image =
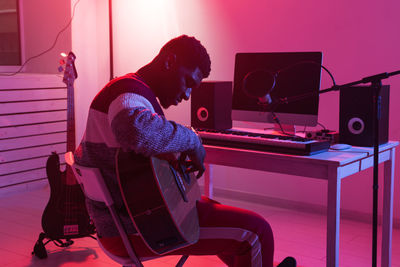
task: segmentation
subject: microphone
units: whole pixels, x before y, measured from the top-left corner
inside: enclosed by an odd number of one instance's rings
[[[243,90],[247,96],[258,99],[258,104],[263,105],[268,105],[272,103],[272,99],[270,95],[274,88],[276,83],[276,78],[277,74],[269,72],[270,71],[259,69],[261,70],[250,71],[252,72],[247,73],[243,80]]]

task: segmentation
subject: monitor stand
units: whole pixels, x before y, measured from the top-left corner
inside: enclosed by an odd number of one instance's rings
[[[279,125],[278,123],[274,123],[274,131],[279,132],[281,134],[283,134],[282,130],[283,128],[284,133],[294,135],[296,134],[296,129],[295,125],[287,124],[283,124]]]

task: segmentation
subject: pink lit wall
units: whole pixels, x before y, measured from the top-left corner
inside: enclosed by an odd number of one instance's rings
[[[75,18],[72,22],[72,47],[76,57],[76,68],[78,73],[78,77],[75,81],[75,103],[76,137],[77,143],[79,143],[83,135],[87,117],[88,109],[92,99],[102,87],[109,79],[109,54],[108,31],[108,1],[88,0],[82,1],[74,0],[70,2],[73,7],[76,4]]]
[[[373,1],[349,0],[326,1],[308,0],[301,1],[295,0],[233,0],[229,1],[215,0],[154,0],[150,1],[128,0],[114,0],[115,60],[115,74],[119,75],[136,70],[155,56],[162,44],[171,38],[181,34],[195,35],[207,47],[212,59],[212,71],[210,80],[233,80],[234,54],[240,52],[275,51],[323,51],[323,63],[333,74],[338,84],[354,81],[367,76],[386,71],[390,72],[400,69],[400,36],[398,30],[400,19],[398,15],[400,4],[397,0]],[[86,78],[78,81],[77,101],[79,105],[78,140],[82,134],[88,105],[91,99],[108,78],[107,1],[86,0],[79,4],[76,20],[73,25],[73,47],[81,61],[80,73]],[[298,202],[312,206],[326,206],[326,182],[317,180],[239,169],[214,167],[215,187],[265,196],[287,201]],[[365,216],[371,212],[372,200],[371,196],[372,170],[342,181],[342,209]],[[330,93],[321,96],[319,121],[329,129],[338,130],[339,99],[337,93]],[[391,85],[390,110],[390,140],[400,140],[400,127],[397,116],[400,112],[400,77],[394,77],[384,82]],[[190,103],[185,103],[166,112],[169,118],[185,124],[190,124]],[[395,205],[394,216],[398,222],[400,218],[400,178],[395,183]],[[322,88],[330,87],[330,81],[324,72],[322,83]],[[400,156],[397,152],[397,178],[400,171]]]
[[[50,48],[53,44],[58,33],[67,23],[71,17],[70,1],[64,0],[57,1],[45,0],[25,1],[19,0],[22,20],[21,19],[23,56],[25,60],[31,57],[39,54]],[[68,53],[71,49],[71,29],[67,28],[59,37],[58,41],[50,51],[37,58],[30,61],[24,69],[25,72],[32,73],[58,73],[57,69],[59,65],[60,53],[64,52]]]

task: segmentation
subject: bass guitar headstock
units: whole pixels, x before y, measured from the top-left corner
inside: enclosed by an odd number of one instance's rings
[[[70,51],[67,57],[66,62],[63,60],[60,61],[60,62],[63,66],[64,62],[65,62],[65,67],[61,66],[59,68],[59,72],[64,71],[63,80],[63,81],[67,86],[68,87],[72,87],[75,80],[78,76],[75,64],[75,61],[76,57],[74,53]]]

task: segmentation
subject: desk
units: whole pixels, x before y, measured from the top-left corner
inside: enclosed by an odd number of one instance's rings
[[[310,156],[305,156],[287,155],[274,153],[205,145],[207,155],[205,161],[207,165],[213,164],[259,170],[327,180],[328,184],[327,209],[327,267],[338,266],[339,252],[339,236],[341,180],[363,170],[373,167],[373,148],[356,147],[343,151],[330,151]],[[391,267],[391,248],[393,213],[393,195],[394,179],[395,157],[395,149],[399,142],[390,142],[380,146],[379,153],[379,162],[384,164],[384,171],[382,237],[382,267]],[[205,194],[212,197],[212,190],[213,186],[212,175],[212,171],[205,172]]]

